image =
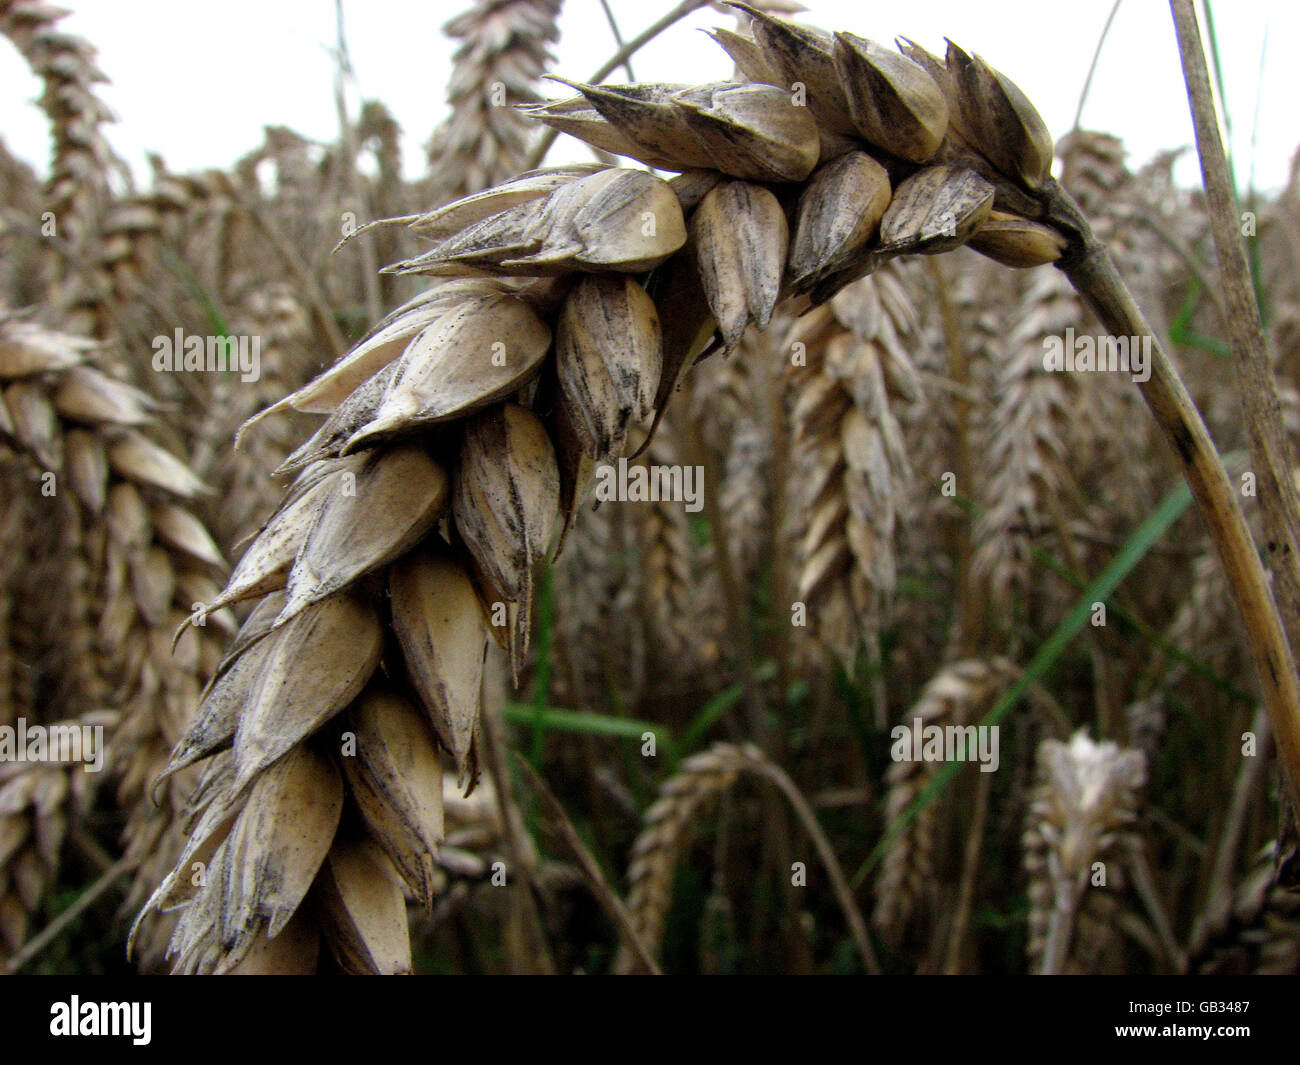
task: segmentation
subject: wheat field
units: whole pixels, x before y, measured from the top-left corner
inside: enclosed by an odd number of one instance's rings
[[[430,134],[402,130],[382,100],[342,109],[338,139],[322,144],[265,118],[265,140],[220,169],[177,173],[157,154],[145,184],[115,152],[96,49],[43,0],[0,0],[0,30],[40,82],[51,157],[39,170],[0,145],[0,965],[6,973],[1282,974],[1300,971],[1296,788],[1300,780],[1300,503],[1291,452],[1300,429],[1300,165],[1280,191],[1233,199],[1191,0],[1174,0],[1205,185],[1176,182],[1174,152],[1133,168],[1121,140],[1099,129],[1049,130],[1028,97],[970,41],[939,54],[813,24],[784,0],[669,6],[589,83],[554,67],[562,0],[472,0],[450,21],[449,120]],[[733,78],[704,85],[621,81],[637,49],[708,5]],[[422,138],[423,174],[404,173],[402,145]]]

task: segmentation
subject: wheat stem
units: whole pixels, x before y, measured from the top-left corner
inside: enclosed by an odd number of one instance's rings
[[[1077,207],[1063,190],[1056,190],[1053,207],[1070,214],[1084,237],[1084,252],[1062,265],[1068,278],[1113,336],[1151,336],[1152,362],[1149,379],[1139,385],[1147,405],[1181,463],[1185,477],[1211,533],[1243,619],[1263,695],[1278,742],[1280,758],[1293,791],[1300,778],[1300,694],[1292,652],[1243,513],[1215,446],[1181,378],[1142,314],[1105,247],[1094,240]]]
[[[80,896],[39,933],[33,937],[5,963],[4,972],[11,975],[18,972],[29,962],[35,958],[92,904],[119,880],[134,870],[138,863],[134,856],[128,856],[120,859],[107,870]]]
[[[597,861],[583,841],[564,809],[543,778],[524,757],[516,751],[511,751],[517,766],[525,779],[538,796],[565,842],[577,858],[594,896],[615,926],[625,943],[636,955],[640,963],[653,975],[663,975],[644,941],[635,928],[626,906],[609,885]]]

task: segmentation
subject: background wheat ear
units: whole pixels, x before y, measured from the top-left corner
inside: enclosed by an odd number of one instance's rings
[[[53,136],[53,156],[46,191],[46,209],[53,211],[61,233],[76,245],[96,230],[99,214],[109,202],[109,173],[122,165],[103,134],[102,125],[115,119],[98,94],[98,85],[108,80],[97,65],[95,49],[86,40],[61,30],[57,24],[68,12],[36,0],[8,0],[0,9],[0,32],[7,36],[45,85],[40,104],[50,120]]]
[[[885,851],[874,884],[875,904],[871,923],[889,946],[897,950],[904,940],[911,925],[924,914],[933,912],[940,878],[936,863],[940,850],[937,837],[944,816],[938,803],[929,803],[894,838]],[[915,703],[900,716],[899,723],[918,736],[929,726],[962,726],[974,723],[1019,673],[1012,663],[1001,658],[987,661],[971,659],[948,664],[930,680]],[[895,823],[925,791],[940,767],[935,762],[907,760],[893,762],[887,771],[886,826]]]
[[[138,891],[153,883],[180,847],[177,813],[186,802],[180,781],[159,807],[147,796],[148,784],[188,724],[198,692],[216,667],[220,640],[233,631],[233,618],[224,611],[213,615],[210,625],[190,632],[173,651],[172,635],[196,604],[213,596],[224,561],[212,538],[190,509],[205,488],[184,462],[144,435],[154,420],[155,403],[144,394],[100,370],[100,349],[96,343],[5,314],[0,316],[0,381],[7,447],[16,451],[30,478],[13,488],[30,527],[22,533],[67,546],[61,582],[28,599],[60,619],[62,631],[47,634],[52,646],[76,653],[76,666],[59,669],[65,686],[61,698],[43,705],[23,698],[6,705],[48,722],[52,710],[73,711],[85,720],[111,705],[121,709],[110,723],[106,770],[118,783],[118,801],[129,813],[127,857]],[[58,792],[54,777],[33,776],[31,787],[40,787],[42,816],[53,816],[66,793],[85,806],[89,784]],[[41,856],[50,873],[57,872],[60,846],[47,841]],[[38,645],[27,652],[37,666],[50,654]],[[14,782],[13,796],[28,786]]]
[[[1139,790],[1145,781],[1145,760],[1139,751],[1123,750],[1109,740],[1097,745],[1081,731],[1067,743],[1046,739],[1038,750],[1039,781],[1023,843],[1031,906],[1028,951],[1033,970],[1047,974],[1071,971],[1071,952],[1086,953],[1077,963],[1081,971],[1097,971],[1108,936],[1113,936],[1118,892],[1123,888],[1122,864],[1126,849],[1131,853]]]
[[[515,104],[536,101],[536,84],[551,62],[549,47],[559,38],[558,20],[563,0],[475,0],[474,4],[447,23],[443,32],[460,43],[454,55],[448,91],[451,117],[433,136],[428,147],[430,197],[435,203],[452,200],[507,180],[523,167],[535,128],[514,108]]]

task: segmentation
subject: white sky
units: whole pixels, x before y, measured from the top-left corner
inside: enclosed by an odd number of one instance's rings
[[[337,134],[332,92],[333,0],[225,0],[217,5],[169,0],[62,0],[72,13],[62,25],[89,38],[99,49],[101,66],[112,81],[103,92],[120,121],[109,129],[114,145],[143,176],[145,151],[158,150],[175,170],[227,165],[259,143],[263,124],[285,125],[322,142]],[[900,5],[863,0],[805,0],[807,22],[888,42],[900,34],[941,53],[944,35],[984,57],[1022,86],[1057,137],[1070,129],[1093,51],[1112,0],[910,0]],[[1293,0],[1218,0],[1215,10],[1233,129],[1233,155],[1243,185],[1253,165],[1259,188],[1281,186],[1300,140],[1300,64],[1286,60],[1288,44],[1300,37],[1300,4]],[[362,94],[384,101],[404,129],[407,172],[417,174],[423,165],[422,145],[445,112],[444,95],[452,47],[440,27],[470,0],[344,0],[348,42]],[[1162,0],[1123,0],[1093,83],[1082,123],[1123,137],[1135,166],[1164,149],[1193,143],[1168,5]],[[728,77],[731,61],[697,28],[734,22],[707,8],[671,29],[632,60],[638,80],[705,81]],[[34,103],[40,86],[8,44],[0,46],[1,132],[11,150],[43,171],[49,150],[46,123]],[[585,78],[615,50],[598,0],[566,0],[555,71]],[[626,39],[675,6],[677,0],[609,0]],[[1177,175],[1187,183],[1200,179],[1193,152],[1188,152]],[[582,155],[563,138],[551,160]],[[1261,100],[1254,148],[1251,135],[1257,100]]]

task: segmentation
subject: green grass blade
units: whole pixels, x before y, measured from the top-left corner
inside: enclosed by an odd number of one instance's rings
[[[1033,683],[1041,680],[1050,672],[1074,638],[1087,626],[1094,602],[1107,600],[1127,575],[1190,505],[1193,496],[1184,482],[1172,491],[1132,535],[1109,565],[1082,593],[1070,611],[1039,649],[1020,678],[989,711],[979,724],[985,726],[997,724],[1006,716]],[[881,858],[891,841],[952,781],[964,763],[951,760],[941,768],[931,783],[889,827],[853,878],[852,887],[857,889]]]

